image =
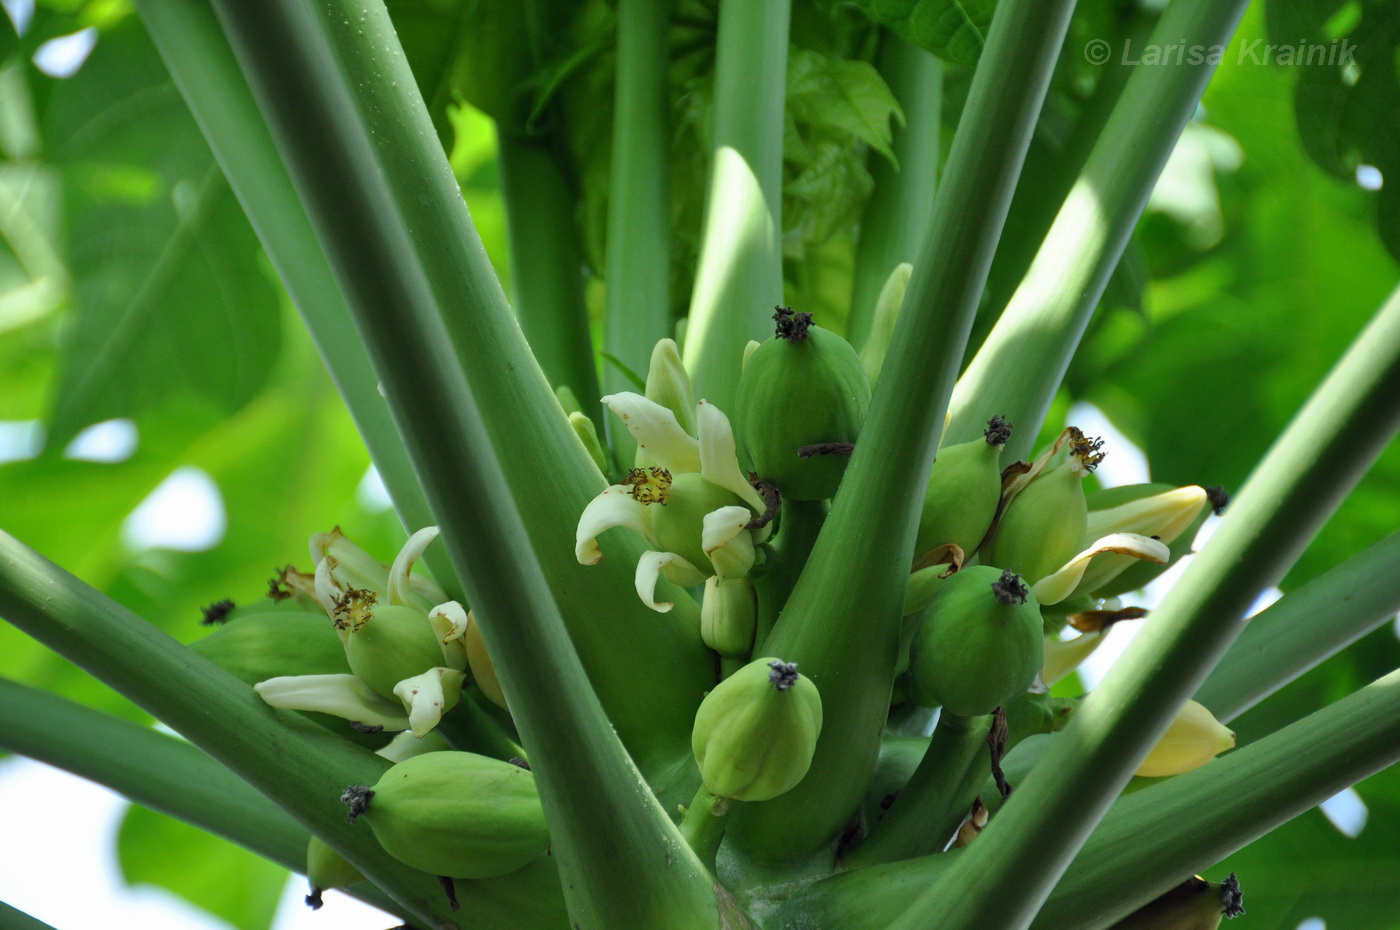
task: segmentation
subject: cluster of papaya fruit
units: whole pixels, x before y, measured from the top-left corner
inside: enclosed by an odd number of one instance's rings
[[[512,762],[455,749],[435,728],[460,703],[467,680],[504,717],[505,699],[474,619],[427,577],[411,573],[413,565],[438,534],[434,527],[414,533],[391,566],[382,565],[336,530],[311,537],[312,573],[283,568],[270,584],[271,605],[240,609],[225,601],[206,611],[206,622],[218,628],[190,647],[255,688],[268,704],[297,712],[394,762],[375,786],[349,786],[344,795],[352,820],[364,819],[387,852],[409,865],[447,879],[482,879],[517,871],[545,853],[549,837],[538,793],[522,752]],[[360,871],[314,835],[307,850],[308,904],[319,908],[323,891],[362,881]]]
[[[695,715],[691,744],[703,786],[680,831],[711,863],[718,838],[712,824],[732,802],[769,800],[793,789],[808,772],[822,728],[822,698],[817,684],[780,656],[764,655],[758,580],[776,571],[771,555],[794,508],[820,509],[836,493],[859,437],[872,393],[872,365],[838,335],[813,324],[810,315],[779,307],[772,339],[748,346],[733,420],[694,393],[674,342],[662,339],[653,354],[644,392],[602,398],[637,442],[633,465],[587,506],[577,526],[575,554],[582,565],[601,560],[600,535],[616,526],[640,533],[652,548],[637,562],[636,589],[643,602],[658,612],[672,609],[655,594],[661,577],[701,592],[701,637],[720,657],[721,676]],[[989,740],[992,771],[1002,786],[1001,756],[1020,738],[1060,728],[1077,701],[1050,697],[1049,688],[1098,648],[1111,624],[1146,613],[1121,604],[1118,596],[1141,587],[1182,556],[1219,495],[1201,488],[1142,485],[1086,493],[1085,481],[1103,457],[1102,444],[1070,426],[1033,462],[1002,463],[1013,424],[993,416],[980,439],[939,449],[925,490],[905,596],[900,657],[890,720],[919,715],[925,737],[934,707],[952,732],[980,726],[1001,738]],[[472,616],[413,566],[438,533],[429,527],[414,534],[389,567],[375,560],[336,530],[311,537],[312,573],[285,568],[271,584],[272,607],[213,611],[223,625],[192,648],[251,684],[269,704],[299,712],[370,747],[394,763],[375,786],[348,786],[343,799],[393,857],[445,880],[490,878],[524,868],[548,850],[548,827],[524,752],[506,741],[496,758],[455,750],[435,729],[458,704],[499,712],[499,733],[511,732],[504,696]],[[1138,773],[1167,776],[1198,766],[1233,744],[1233,735],[1198,705],[1188,705]],[[315,838],[308,849],[309,903],[319,905],[321,891],[361,880],[356,868]],[[597,462],[608,461],[593,424],[577,411],[570,419]],[[979,799],[955,836],[969,843],[988,814]],[[462,701],[463,688],[477,689],[485,700]]]
[[[624,525],[640,531],[657,550],[638,567],[638,591],[650,592],[660,575],[685,586],[705,583],[701,635],[726,661],[727,678],[707,696],[697,717],[693,745],[707,788],[721,800],[769,799],[799,783],[811,759],[822,724],[818,687],[792,670],[801,687],[781,688],[781,656],[745,662],[762,645],[752,578],[764,575],[773,541],[780,549],[784,509],[833,497],[861,432],[878,370],[840,336],[813,323],[810,315],[778,307],[773,338],[747,347],[733,424],[702,399],[697,405],[674,343],[663,339],[653,355],[645,392],[603,398],[637,441],[636,468],[592,503],[579,522],[577,553],[585,565],[602,558],[596,537],[607,528]],[[1118,595],[1141,588],[1182,556],[1211,509],[1225,505],[1220,492],[1148,483],[1086,493],[1085,481],[1104,457],[1102,443],[1069,426],[1034,462],[1003,465],[1003,451],[1014,426],[993,416],[980,439],[940,448],[926,488],[905,601],[900,667],[893,703],[940,710],[944,718],[978,718],[998,713],[1011,719],[1001,753],[1025,735],[1061,728],[1078,701],[1050,698],[1047,690],[1099,647],[1113,622],[1143,617],[1146,611],[1121,605]],[[1233,735],[1198,704],[1189,704],[1137,773],[1144,776],[1170,775],[1198,767],[1233,744]],[[728,551],[742,542],[742,559]]]

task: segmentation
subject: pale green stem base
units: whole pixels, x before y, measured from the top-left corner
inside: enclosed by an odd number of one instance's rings
[[[688,807],[679,826],[681,834],[702,863],[713,872],[715,868],[715,859],[727,825],[727,817],[736,802],[715,796],[702,784]]]

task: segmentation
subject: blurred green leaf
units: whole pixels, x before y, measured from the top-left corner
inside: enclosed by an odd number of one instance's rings
[[[1286,55],[1290,47],[1299,47],[1294,105],[1299,141],[1318,166],[1340,178],[1351,181],[1363,165],[1376,169],[1393,183],[1383,186],[1376,199],[1378,228],[1390,253],[1400,260],[1400,192],[1393,180],[1400,176],[1400,128],[1393,116],[1400,108],[1400,73],[1395,65],[1400,45],[1400,8],[1387,0],[1274,0],[1267,7],[1269,39],[1281,47],[1274,56]]]
[[[970,67],[975,64],[984,45],[995,7],[995,0],[856,0],[856,4],[875,21],[892,29],[903,38],[950,62]]]
[[[1370,227],[1367,192],[1322,174],[1284,134],[1292,104],[1290,73],[1254,62],[1239,49],[1263,38],[1263,14],[1254,8],[1222,62],[1203,103],[1208,125],[1236,141],[1243,156],[1237,172],[1216,171],[1222,232],[1219,244],[1191,243],[1180,220],[1159,213],[1145,218],[1139,229],[1151,265],[1160,262],[1167,233],[1175,224],[1176,248],[1199,249],[1195,262],[1153,267],[1145,314],[1119,312],[1104,319],[1071,370],[1069,383],[1075,398],[1093,401],[1148,454],[1154,480],[1224,486],[1234,491],[1393,286],[1397,269]],[[1337,560],[1340,553],[1357,551],[1391,530],[1400,516],[1400,450],[1391,449],[1338,512],[1289,576],[1303,581]]]
[[[265,269],[254,235],[152,46],[136,23],[129,21],[102,36],[86,65],[55,88],[44,115],[45,145],[51,163],[61,171],[75,312],[67,327],[50,421],[52,441],[63,444],[81,428],[109,417],[130,416],[138,421],[174,394],[204,400],[219,412],[231,413],[251,398],[266,379],[278,349],[280,288]]]
[[[122,821],[117,838],[118,859],[125,879],[131,885],[150,884],[169,890],[192,904],[242,930],[266,930],[271,925],[288,871],[220,838],[214,837],[172,818],[132,804]]]
[[[1260,930],[1292,930],[1308,918],[1322,918],[1328,926],[1348,930],[1394,930],[1396,901],[1400,899],[1400,835],[1390,828],[1400,817],[1400,772],[1392,768],[1355,786],[1367,809],[1366,824],[1355,838],[1344,834],[1319,810],[1308,812],[1225,860],[1211,872],[1214,878],[1237,871],[1245,893],[1248,926]],[[1400,663],[1400,642],[1389,624],[1317,668],[1232,723],[1242,744],[1254,741],[1363,686]]]

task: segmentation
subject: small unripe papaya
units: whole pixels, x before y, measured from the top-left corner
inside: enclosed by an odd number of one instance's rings
[[[1080,552],[1085,540],[1087,524],[1087,507],[1081,471],[1067,462],[1038,475],[1009,502],[992,538],[982,552],[983,561],[1000,566],[1020,574],[1027,584],[1031,585],[1052,574]]]
[[[916,556],[946,544],[956,544],[969,559],[985,535],[995,515],[1002,491],[1000,453],[1011,433],[1011,426],[1002,417],[993,417],[981,439],[940,449],[931,472],[922,510],[914,552]]]
[[[808,772],[822,725],[821,699],[814,682],[798,673],[796,665],[771,657],[754,660],[717,685],[703,700],[696,714],[691,745],[706,788],[718,797],[748,801],[770,800],[794,788]]]
[[[189,644],[189,648],[249,685],[280,677],[311,675],[348,674],[350,670],[345,650],[324,612],[270,610],[238,615],[206,636]],[[372,748],[383,744],[385,736],[375,733],[363,733],[352,729],[345,720],[324,713],[306,712],[303,716],[361,745]]]
[[[369,823],[383,849],[406,864],[434,875],[460,879],[484,879],[515,872],[543,854],[549,843],[548,830],[532,774],[519,766],[467,752],[429,752],[404,760],[391,767],[372,788],[353,786],[344,793],[352,822],[362,818]]]
[[[308,843],[306,876],[309,884],[309,892],[304,901],[313,911],[323,906],[322,893],[328,890],[347,887],[364,880],[364,875],[341,855],[313,834]]]
[[[360,625],[351,629],[345,649],[351,671],[377,693],[389,700],[398,701],[394,688],[400,681],[419,675],[432,668],[445,665],[444,653],[427,615],[411,607],[393,605],[375,608],[361,620]],[[466,667],[464,659],[458,670]]]
[[[743,448],[760,477],[776,486],[786,499],[819,500],[831,497],[838,487],[849,459],[849,446],[857,440],[871,396],[870,386],[856,351],[841,336],[811,324],[811,315],[777,308],[777,335],[755,349],[740,377],[735,425]],[[800,458],[799,450],[813,451],[813,447],[823,447],[815,454]]]
[[[1016,574],[989,566],[971,566],[945,580],[931,599],[924,618],[911,644],[908,680],[913,699],[926,706],[942,706],[946,712],[960,716],[984,716],[1029,689],[1043,662],[1043,626],[1037,602]]]

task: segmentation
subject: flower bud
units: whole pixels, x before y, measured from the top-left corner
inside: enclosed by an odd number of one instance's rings
[[[757,612],[756,592],[753,583],[748,577],[725,578],[713,576],[706,581],[701,610],[701,637],[708,647],[725,656],[743,656],[752,648],[756,628]]]
[[[1033,584],[1053,573],[1078,553],[1086,535],[1087,509],[1081,471],[1069,462],[1040,473],[1009,502],[989,543],[982,551],[982,561],[1019,573],[1027,584]]]
[[[464,639],[467,658],[473,679],[486,697],[499,707],[509,709],[493,663],[488,653],[480,631],[480,626],[474,615],[469,612],[467,628]]]
[[[1188,701],[1182,708],[1173,722],[1135,772],[1137,776],[1158,777],[1180,774],[1203,766],[1219,754],[1234,747],[1236,742],[1235,734],[1218,721],[1208,709],[1194,701]]]
[[[1182,554],[1194,537],[1193,527],[1198,528],[1207,513],[1207,491],[1197,486],[1161,489],[1158,485],[1131,486],[1141,494],[1116,505],[1095,507],[1109,499],[1097,494],[1089,502],[1087,534],[1091,540],[1121,532],[1153,538],[1169,546],[1171,554],[1167,563],[1158,565],[1155,574],[1164,571],[1180,553],[1171,544],[1186,535],[1181,549]],[[1115,582],[1118,577],[1141,561],[1126,555],[1105,555],[1095,559],[1085,571],[1075,593],[1093,594],[1097,597],[1109,597],[1133,588],[1120,589]]]
[[[673,339],[663,338],[656,343],[651,356],[644,394],[646,398],[672,411],[682,429],[690,435],[696,435],[695,409],[696,403],[690,379],[682,361],[677,344]]]
[[[769,657],[752,661],[711,690],[698,709],[692,735],[692,748],[706,788],[718,797],[749,801],[769,800],[790,790],[801,781],[810,766],[822,724],[821,698],[814,682],[797,672],[796,664]]]

